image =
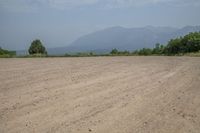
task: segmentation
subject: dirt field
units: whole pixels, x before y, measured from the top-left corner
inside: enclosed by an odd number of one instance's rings
[[[21,59],[0,59],[0,133],[59,133],[86,133],[90,132],[99,133],[193,133],[200,133],[200,58],[184,57],[92,57],[90,58],[65,58]]]

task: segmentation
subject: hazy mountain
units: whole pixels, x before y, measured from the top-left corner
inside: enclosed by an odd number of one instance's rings
[[[120,50],[128,50],[132,51],[138,49],[146,47],[147,48],[152,48],[157,43],[166,44],[170,39],[185,35],[189,33],[189,32],[200,31],[200,26],[188,26],[178,29],[179,28],[165,27],[158,27],[148,26],[140,28],[127,28],[121,27],[117,26],[119,27],[112,27],[86,35],[79,38],[68,46],[67,47],[57,48],[53,48],[47,49],[49,54],[60,54],[78,52],[83,52],[94,51],[98,53],[102,53],[109,52],[111,49],[116,48]]]
[[[111,49],[116,48],[122,50],[134,50],[139,49],[145,47],[152,48],[157,43],[166,44],[170,39],[185,35],[189,33],[189,32],[200,31],[200,26],[187,26],[181,29],[169,27],[161,27],[145,26],[147,27],[137,28],[129,28],[117,27],[113,27],[99,31],[89,34],[79,38],[67,47],[66,48],[67,51],[75,52],[82,51],[102,51],[100,50],[107,51],[105,50],[110,51]]]

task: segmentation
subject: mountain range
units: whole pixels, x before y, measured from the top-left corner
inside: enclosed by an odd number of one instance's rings
[[[127,50],[132,51],[138,49],[145,48],[152,48],[154,47],[156,43],[165,44],[171,39],[186,35],[190,32],[200,31],[200,26],[186,26],[182,28],[165,27],[161,27],[147,26],[139,28],[126,28],[118,26],[114,27],[108,28],[89,34],[88,34],[79,38],[66,47],[50,48],[47,49],[48,53],[52,55],[61,55],[66,53],[87,52],[106,53],[110,51],[114,48],[116,48],[119,50]]]

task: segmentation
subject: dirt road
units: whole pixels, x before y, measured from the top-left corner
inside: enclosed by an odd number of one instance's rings
[[[190,133],[200,133],[200,58],[184,57],[92,57],[90,58],[46,58],[38,59],[34,58],[30,59],[0,59],[0,133],[46,133],[86,133],[90,132],[99,133]]]

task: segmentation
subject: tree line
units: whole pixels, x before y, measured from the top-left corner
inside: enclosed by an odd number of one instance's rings
[[[12,57],[16,55],[16,51],[11,51],[4,49],[0,47],[0,57]]]
[[[132,52],[126,51],[118,51],[117,49],[113,49],[110,53],[112,55],[183,55],[189,53],[191,53],[200,52],[200,32],[192,32],[182,37],[174,38],[176,39],[172,39],[166,44],[168,45],[164,45],[157,43],[154,48],[143,48],[139,50],[136,50]]]
[[[126,50],[124,51],[120,51],[116,49],[112,49],[109,54],[97,54],[94,52],[81,52],[73,54],[69,54],[67,53],[64,55],[62,56],[67,57],[79,57],[98,56],[121,56],[142,55],[183,55],[187,53],[191,53],[200,52],[200,32],[192,32],[182,37],[177,37],[179,38],[172,39],[165,45],[157,43],[154,48],[144,48],[137,50],[131,52]],[[30,56],[34,56],[38,57],[39,56],[44,56],[44,57],[48,56],[46,49],[42,43],[39,39],[35,39],[31,44],[28,50]],[[16,52],[14,51],[10,51],[3,49],[0,46],[0,57],[11,57],[16,55]]]
[[[168,56],[175,55],[183,55],[189,53],[193,53],[200,52],[200,32],[192,32],[182,37],[177,37],[179,38],[172,39],[165,45],[158,43],[156,43],[154,48],[144,48],[137,50],[131,52],[127,50],[122,51],[118,50],[115,48],[111,50],[109,54],[102,54],[105,56],[123,56],[142,55],[146,55],[144,56],[153,55],[164,55]],[[84,53],[78,53],[74,55],[66,54],[66,56],[93,56],[97,55],[93,52]]]

